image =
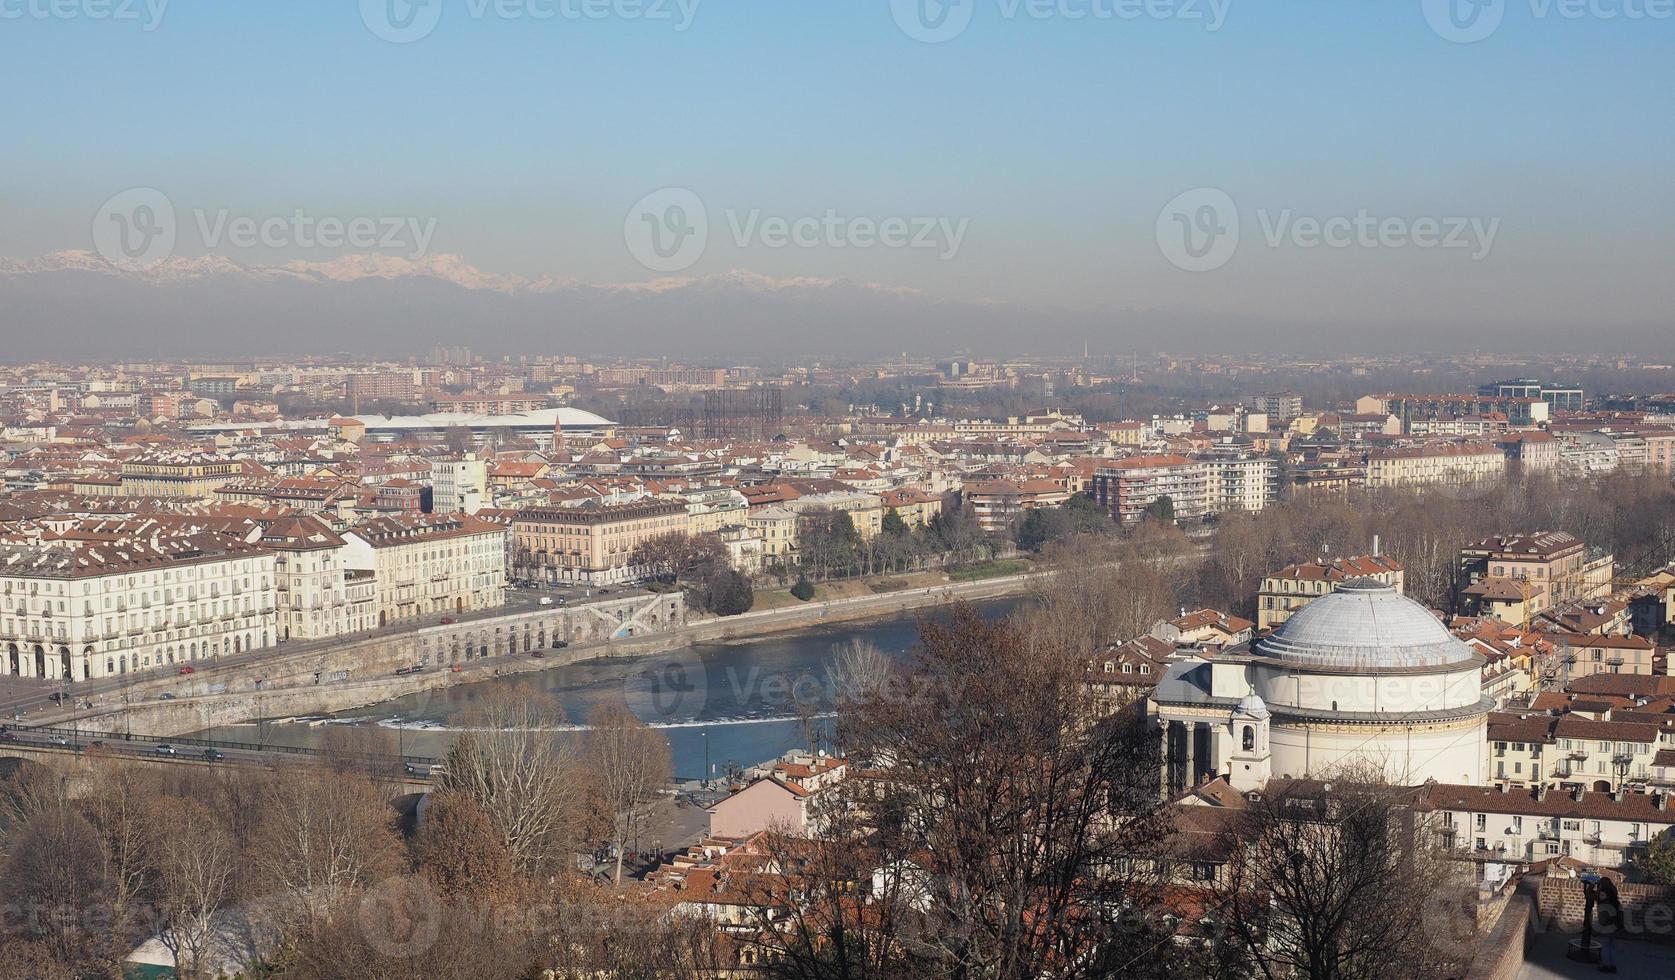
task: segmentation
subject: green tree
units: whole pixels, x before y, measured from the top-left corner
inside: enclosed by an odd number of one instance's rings
[[[1635,866],[1645,877],[1651,883],[1668,886],[1675,885],[1675,829],[1667,829],[1650,841],[1645,853],[1634,861]]]
[[[1148,504],[1143,513],[1143,520],[1147,522],[1164,523],[1175,523],[1175,508],[1171,497],[1165,495],[1160,497]]]
[[[815,591],[813,586],[806,577],[800,576],[797,581],[790,590],[790,594],[794,597],[802,601],[809,601],[814,597]]]
[[[889,508],[885,513],[882,519],[882,533],[896,537],[909,535],[909,528],[898,512],[896,508]]]

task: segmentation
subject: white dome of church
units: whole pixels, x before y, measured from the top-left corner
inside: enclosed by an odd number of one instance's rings
[[[1415,785],[1432,778],[1440,782],[1479,784],[1486,764],[1486,716],[1494,701],[1482,694],[1482,656],[1454,637],[1433,614],[1392,587],[1368,578],[1344,583],[1293,613],[1272,635],[1218,652],[1183,656],[1169,664],[1147,707],[1164,745],[1164,784],[1179,790],[1213,775],[1224,775],[1240,790],[1259,788],[1270,776],[1328,777],[1346,769],[1381,768],[1392,784]]]
[[[1263,656],[1309,665],[1375,669],[1393,667],[1439,666],[1467,662],[1475,656],[1471,648],[1453,636],[1431,612],[1386,584],[1371,578],[1358,578],[1338,585],[1335,591],[1302,607],[1271,635],[1257,642],[1257,652]]]

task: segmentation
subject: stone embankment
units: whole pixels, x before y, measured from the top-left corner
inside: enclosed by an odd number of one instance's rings
[[[324,714],[369,706],[424,691],[602,658],[634,657],[699,643],[725,641],[893,616],[957,599],[978,600],[1025,592],[1046,573],[1025,574],[854,597],[688,622],[677,601],[668,596],[648,595],[570,607],[551,607],[289,652],[284,645],[262,660],[230,667],[207,666],[193,675],[152,676],[95,696],[92,708],[44,715],[36,724],[71,724],[93,732],[175,735],[257,719]]]

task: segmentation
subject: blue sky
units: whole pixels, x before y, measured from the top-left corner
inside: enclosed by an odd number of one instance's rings
[[[486,271],[616,282],[654,278],[623,245],[624,217],[639,198],[662,187],[691,188],[708,209],[710,244],[690,275],[743,268],[773,276],[851,277],[956,298],[1074,306],[1186,307],[1267,316],[1352,316],[1365,304],[1478,319],[1583,314],[1637,323],[1668,309],[1675,203],[1671,186],[1675,19],[1563,17],[1543,0],[1510,0],[1498,30],[1475,44],[1450,43],[1430,28],[1419,0],[1230,0],[1218,31],[1197,18],[1067,18],[1065,12],[1111,9],[1116,0],[1066,0],[1034,18],[1004,0],[975,0],[969,28],[946,43],[922,44],[899,30],[887,0],[701,0],[688,29],[636,18],[474,17],[471,0],[442,0],[435,30],[415,43],[391,44],[370,32],[353,0],[264,3],[172,0],[157,24],[31,15],[28,0],[0,0],[0,59],[9,97],[0,102],[0,255],[18,257],[89,246],[89,223],[103,201],[127,187],[158,187],[180,211],[434,217],[432,251],[457,254]],[[969,222],[958,256],[886,248],[771,248],[729,240],[724,213],[937,217]],[[1283,212],[1324,218],[1361,212],[1408,221],[1424,216],[1499,219],[1493,252],[1470,262],[1440,250],[1264,245],[1260,221]],[[1244,235],[1234,259],[1210,273],[1183,272],[1160,255],[1155,226],[1166,201],[1196,187],[1221,188],[1237,203]],[[284,247],[232,256],[246,262],[325,257]],[[1208,0],[1158,0],[1160,10],[1211,15]]]

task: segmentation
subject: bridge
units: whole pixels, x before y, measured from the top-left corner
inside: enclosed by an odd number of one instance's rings
[[[0,757],[26,758],[59,768],[98,761],[114,761],[143,765],[258,768],[274,771],[284,768],[324,768],[329,763],[346,763],[392,786],[393,795],[428,792],[438,768],[438,760],[426,756],[373,753],[328,753],[314,748],[187,737],[166,737],[137,734],[105,734],[64,726],[40,725],[0,725]]]

